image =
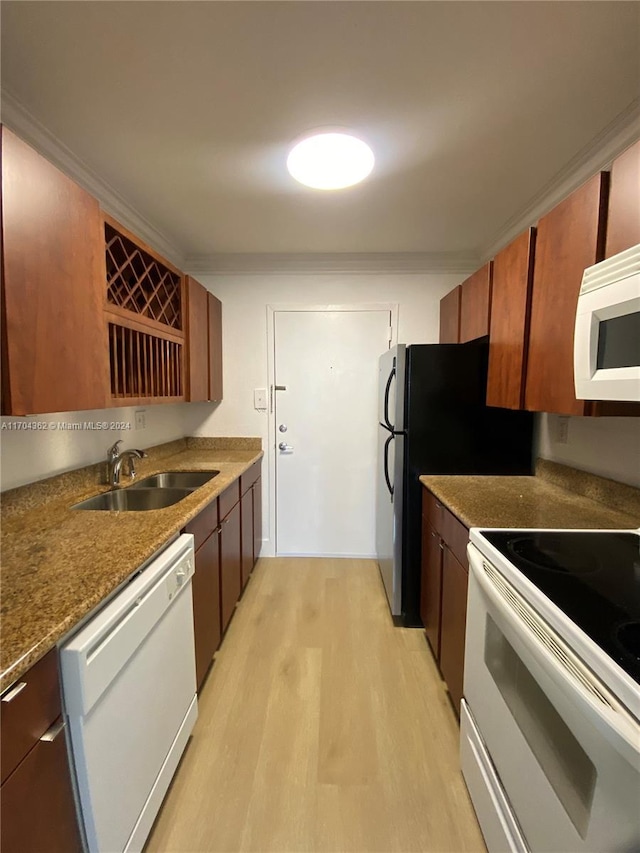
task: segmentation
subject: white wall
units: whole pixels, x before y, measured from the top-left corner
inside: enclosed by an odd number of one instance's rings
[[[222,435],[261,436],[265,452],[263,471],[263,513],[265,538],[273,528],[269,512],[271,492],[268,465],[268,413],[253,409],[253,391],[257,388],[268,388],[267,335],[267,306],[276,307],[283,304],[310,305],[361,305],[375,303],[398,303],[398,342],[425,343],[438,341],[439,319],[439,300],[465,277],[461,273],[418,274],[371,274],[329,274],[197,275],[198,279],[223,302],[223,328],[224,400],[216,407],[206,404],[190,405],[187,417],[189,434],[212,436]],[[273,554],[273,545],[270,539],[264,542],[263,551],[264,556]]]
[[[538,425],[538,456],[640,488],[640,418],[610,418],[562,417],[555,415],[541,414]],[[566,443],[561,442],[561,435],[566,430]]]
[[[2,491],[106,459],[106,450],[118,439],[122,439],[124,448],[143,448],[181,438],[186,434],[185,421],[188,404],[150,406],[143,409],[125,408],[40,415],[23,418],[0,417],[0,442],[2,458],[0,481]],[[110,426],[113,422],[131,424],[129,429],[64,429],[60,424],[80,426],[105,423]],[[135,429],[135,411],[144,411],[146,425],[144,429]],[[47,425],[48,429],[25,428],[39,425]]]

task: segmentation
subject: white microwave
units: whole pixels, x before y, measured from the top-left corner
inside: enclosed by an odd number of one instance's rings
[[[574,338],[574,375],[576,398],[587,400],[640,401],[640,243],[585,270],[578,299]]]

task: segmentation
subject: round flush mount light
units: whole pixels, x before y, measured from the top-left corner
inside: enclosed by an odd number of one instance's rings
[[[363,140],[344,132],[331,131],[318,133],[306,137],[297,143],[290,152],[287,161],[287,168],[293,178],[304,185],[315,189],[330,190],[345,188],[361,182],[371,173],[374,163],[374,156],[370,147]]]

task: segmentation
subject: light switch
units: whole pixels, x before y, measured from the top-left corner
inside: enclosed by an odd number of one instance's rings
[[[254,408],[257,410],[267,410],[267,393],[266,389],[254,389]]]

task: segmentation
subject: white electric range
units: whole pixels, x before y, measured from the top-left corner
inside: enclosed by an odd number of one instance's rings
[[[490,853],[521,851],[557,853],[606,853],[640,851],[640,531],[488,530],[472,529],[468,551],[470,565],[463,701],[461,711],[461,760],[463,773]]]

